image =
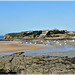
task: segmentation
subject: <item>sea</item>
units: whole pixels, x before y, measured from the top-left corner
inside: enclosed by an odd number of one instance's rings
[[[0,40],[1,39],[5,36],[0,36]]]

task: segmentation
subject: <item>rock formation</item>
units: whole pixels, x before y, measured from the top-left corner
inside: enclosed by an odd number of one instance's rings
[[[6,55],[2,57],[0,57],[0,74],[75,74],[75,57],[72,57],[70,58],[66,56],[66,57],[51,56],[26,56],[22,53],[24,52],[18,52],[20,53],[16,53],[11,55]]]

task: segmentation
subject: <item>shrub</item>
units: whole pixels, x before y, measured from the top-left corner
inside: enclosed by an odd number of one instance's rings
[[[38,34],[38,36],[43,32],[41,31],[34,31],[32,32],[33,34],[34,39]]]
[[[24,33],[23,36],[27,36],[32,35],[32,31],[31,33]]]
[[[55,36],[55,34],[64,34],[65,32],[65,30],[60,31],[56,29],[55,30],[47,31],[49,32],[45,35],[50,36],[52,36],[50,35]]]

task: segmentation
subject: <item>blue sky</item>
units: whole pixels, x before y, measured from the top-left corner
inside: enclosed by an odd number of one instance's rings
[[[66,30],[75,31],[75,1],[0,1],[0,35],[5,35],[6,33],[17,32],[25,31],[36,30],[46,30],[48,29],[49,30],[57,28],[56,29]]]

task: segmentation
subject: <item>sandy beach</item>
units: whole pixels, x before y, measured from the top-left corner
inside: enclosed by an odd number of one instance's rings
[[[0,52],[10,52],[15,51],[26,50],[37,49],[50,48],[54,47],[55,46],[45,45],[41,45],[37,44],[39,45],[33,44],[21,44],[20,42],[12,41],[0,41]]]

